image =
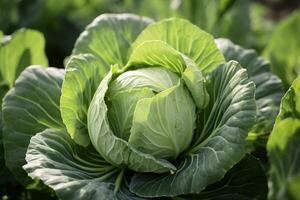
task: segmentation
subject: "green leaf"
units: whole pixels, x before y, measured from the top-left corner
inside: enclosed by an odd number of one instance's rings
[[[276,123],[277,123],[285,119],[290,118],[295,119],[299,119],[300,121],[300,93],[299,95],[300,87],[300,76],[298,76],[297,79],[295,79],[292,85],[285,95],[284,96],[281,102],[279,115],[278,115],[276,119]]]
[[[5,80],[7,85],[11,88],[14,84],[14,81],[25,68],[30,65],[38,64],[44,66],[48,66],[48,62],[44,51],[45,47],[45,40],[43,36],[40,32],[28,29],[21,29],[17,31],[11,36],[6,36],[4,40],[0,44],[0,73],[2,78],[1,82]]]
[[[254,156],[248,155],[242,160],[230,169],[220,181],[209,186],[203,191],[199,194],[186,195],[181,197],[190,200],[197,200],[201,199],[210,200],[252,200],[250,199],[265,200],[266,198],[268,189],[267,186],[267,179],[264,171],[259,161]]]
[[[269,184],[269,199],[298,199],[300,194],[299,189],[295,190],[296,183],[299,183],[300,169],[300,121],[300,76],[293,82],[291,87],[285,95],[282,100],[280,111],[272,132],[268,141],[267,148],[271,164]]]
[[[300,41],[299,37],[300,33],[300,11],[295,11],[294,13],[278,24],[271,37],[269,41],[267,46],[264,51],[264,56],[270,60],[272,65],[272,69],[276,75],[280,77],[283,82],[285,89],[288,89],[291,84],[300,72],[300,60],[299,56],[300,48]]]
[[[201,109],[206,107],[208,105],[209,101],[209,95],[206,88],[206,80],[203,74],[199,68],[189,59],[185,58],[185,59],[187,66],[185,70],[182,75],[182,79],[183,79],[192,96],[197,107]]]
[[[188,91],[180,81],[177,85],[172,87],[157,94],[151,98],[145,98],[139,101],[136,106],[132,123],[131,134],[128,141],[130,145],[142,152],[153,155],[154,157],[159,158],[175,160],[181,152],[187,149],[190,144],[193,137],[193,133],[195,126],[196,114],[196,107]]]
[[[152,40],[150,41],[145,41],[135,48],[134,48],[127,65],[127,68],[133,67],[137,68],[144,67],[158,66],[164,68],[181,75],[191,93],[196,104],[198,108],[202,108],[206,106],[209,100],[209,96],[207,94],[205,86],[205,79],[201,71],[193,61],[189,58],[182,54],[166,43],[162,41],[156,40]]]
[[[156,40],[150,40],[152,41],[147,41],[143,42],[139,45],[134,48],[132,53],[129,59],[127,66],[145,67],[146,66],[158,66],[166,68],[173,72],[180,74],[182,73],[185,68],[185,63],[180,53],[172,47],[166,43],[162,41]]]
[[[208,73],[214,69],[220,64],[224,62],[224,57],[215,45],[213,37],[200,29],[186,20],[182,19],[171,18],[150,25],[141,33],[133,44],[134,49],[146,41],[154,40],[158,40],[166,43],[172,47],[179,52],[192,59],[199,67],[204,73]],[[177,33],[175,34],[169,34],[171,33]]]
[[[173,174],[156,174],[152,173],[146,174],[135,174],[130,185],[130,190],[140,196],[150,197],[167,196],[174,196],[182,194],[194,193],[198,193],[211,184],[221,179],[229,169],[239,161],[245,155],[245,140],[249,128],[253,125],[256,113],[256,109],[254,97],[255,87],[253,82],[249,81],[246,70],[241,68],[238,63],[232,61],[215,69],[207,78],[208,86],[208,91],[211,98],[209,104],[203,111],[198,113],[197,126],[192,145],[193,147],[187,154],[183,155],[175,164],[177,171]]]
[[[70,135],[75,141],[77,143],[84,146],[88,146],[90,144],[90,140],[88,135],[87,124],[87,112],[89,105],[98,86],[100,82],[109,70],[109,68],[104,67],[99,62],[97,58],[89,54],[82,54],[75,56],[71,57],[67,64],[66,68],[65,75],[62,87],[62,93],[60,101],[60,105],[61,115],[64,123]]]
[[[296,120],[291,118],[288,118],[275,124],[274,129],[272,133],[268,142],[268,154],[270,158],[271,166],[270,172],[269,187],[269,199],[298,199],[296,198],[291,198],[291,195],[299,197],[300,193],[299,190],[294,190],[291,188],[295,177],[300,176],[300,171],[299,167],[300,163],[300,120]],[[293,191],[291,194],[291,189]]]
[[[64,126],[60,116],[59,103],[61,92],[61,85],[64,74],[64,70],[53,68],[45,68],[36,66],[28,68],[20,75],[15,84],[15,87],[8,92],[3,101],[3,106],[2,110],[3,114],[4,136],[4,142],[6,165],[16,177],[17,179],[26,184],[30,181],[21,166],[25,163],[25,154],[31,137],[37,133],[46,129],[47,128],[60,129],[64,129]]]
[[[257,121],[250,131],[248,139],[252,146],[254,141],[260,138],[264,138],[264,144],[266,143],[267,135],[271,132],[276,117],[279,111],[279,106],[282,96],[282,85],[280,79],[276,76],[271,73],[269,63],[262,58],[258,56],[255,50],[245,49],[240,46],[233,44],[230,40],[224,39],[217,39],[216,41],[217,45],[223,53],[227,61],[228,60],[235,60],[239,62],[243,68],[247,69],[248,74],[250,79],[255,83],[256,87],[255,95],[257,107],[258,108]]]
[[[126,166],[130,169],[140,172],[159,172],[157,173],[166,172],[171,170],[175,170],[174,166],[166,160],[159,160],[148,154],[145,154],[135,149],[135,148],[128,144],[128,142],[122,139],[115,136],[110,127],[107,115],[107,108],[105,100],[105,96],[108,89],[108,85],[112,78],[113,73],[111,70],[107,75],[101,82],[93,98],[88,111],[88,118],[87,118],[89,134],[92,143],[96,149],[104,158],[106,160],[114,165],[122,167]]]
[[[89,53],[95,56],[99,59],[99,65],[107,69],[113,64],[117,64],[119,66],[124,66],[127,62],[128,57],[128,52],[130,48],[131,44],[145,27],[152,23],[151,19],[131,14],[102,14],[95,19],[91,24],[87,26],[84,32],[80,35],[75,44],[72,54]]]
[[[75,143],[65,131],[56,131],[51,129],[47,129],[42,132],[37,134],[31,139],[26,155],[26,159],[27,163],[24,168],[31,178],[40,179],[47,185],[56,191],[57,196],[62,199],[69,200],[80,200],[84,199],[95,200],[108,200],[129,199],[136,196],[123,190],[123,187],[115,196],[113,182],[116,178],[116,176],[121,169],[115,167],[105,161],[92,146],[87,147],[83,147]]]
[[[128,141],[130,134],[130,130],[132,125],[133,115],[138,101],[143,98],[149,98],[154,96],[154,94],[152,90],[148,88],[138,88],[136,89],[126,90],[118,92],[117,94],[112,97],[108,97],[109,99],[110,104],[108,104],[108,119],[109,119],[112,130],[116,136],[125,140]]]
[[[109,98],[113,98],[113,96],[117,95],[120,91],[124,91],[131,90],[139,88],[148,88],[157,93],[158,93],[176,85],[179,80],[179,76],[178,76],[170,71],[162,68],[156,67],[147,67],[149,68],[144,68],[128,71],[123,73],[110,83],[109,88],[107,92]]]

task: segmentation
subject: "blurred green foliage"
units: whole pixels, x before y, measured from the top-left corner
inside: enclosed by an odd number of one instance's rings
[[[0,0],[0,28],[4,33],[9,34],[22,27],[27,27],[36,29],[44,33],[47,40],[47,52],[51,66],[62,67],[63,59],[69,55],[75,41],[79,34],[90,21],[97,16],[103,13],[133,13],[150,17],[156,20],[169,17],[181,17],[189,20],[203,29],[215,35],[215,37],[225,37],[230,39],[234,42],[248,48],[252,47],[261,50],[266,43],[268,37],[266,33],[271,33],[272,21],[265,18],[267,10],[263,5],[252,0],[152,0],[61,0]]]
[[[286,89],[288,89],[291,84],[296,77],[300,74],[300,11],[295,12],[291,15],[278,24],[263,54],[271,61],[273,70],[281,79]]]

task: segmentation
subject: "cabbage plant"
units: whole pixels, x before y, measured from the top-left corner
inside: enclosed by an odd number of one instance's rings
[[[15,32],[11,35],[4,35],[0,30],[0,102],[2,105],[2,99],[8,91],[8,90],[14,86],[14,82],[20,74],[27,66],[32,65],[38,64],[42,65],[47,68],[48,62],[47,58],[45,54],[45,40],[43,35],[39,32],[34,30],[28,29],[23,28]],[[0,185],[0,195],[1,197],[5,190],[8,185],[15,182],[15,180],[10,178],[11,176],[5,165],[2,130],[2,114],[0,111],[0,178],[1,176]]]
[[[268,155],[271,162],[269,184],[269,191],[268,195],[269,199],[299,199],[300,171],[299,165],[300,163],[300,158],[299,154],[300,150],[300,74],[293,82],[291,86],[282,99],[280,107],[280,112],[276,119],[273,130],[267,144]]]
[[[173,18],[155,22],[150,19],[129,14],[105,14],[96,18],[79,37],[64,70],[54,68],[30,67],[22,73],[4,99],[3,108],[4,132],[4,142],[7,166],[11,169],[18,179],[26,184],[31,182],[30,178],[39,180],[56,191],[60,199],[147,199],[160,198],[193,199],[209,194],[210,187],[220,187],[221,183],[228,184],[235,175],[243,172],[243,167],[256,166],[249,169],[263,172],[256,159],[245,158],[248,133],[257,134],[268,132],[278,111],[278,106],[281,96],[281,84],[278,78],[271,74],[267,63],[252,50],[247,50],[225,39],[215,40],[212,36],[186,20]],[[255,198],[260,187],[245,195]],[[242,195],[243,189],[234,193]],[[254,181],[248,176],[249,182]]]

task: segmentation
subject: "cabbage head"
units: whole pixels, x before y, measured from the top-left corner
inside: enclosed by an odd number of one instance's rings
[[[77,39],[72,54],[66,61],[66,69],[48,68],[33,66],[24,71],[4,99],[3,108],[4,132],[4,143],[6,155],[6,163],[20,181],[26,184],[31,182],[31,178],[40,180],[55,191],[59,198],[68,200],[85,199],[105,200],[116,199],[137,199],[170,198],[191,199],[185,196],[199,194],[210,185],[219,181],[245,156],[248,133],[257,134],[269,129],[275,118],[281,96],[281,84],[278,78],[269,71],[268,64],[253,51],[244,49],[225,39],[215,40],[212,36],[186,20],[174,18],[153,22],[151,19],[130,14],[105,14],[96,18]]]

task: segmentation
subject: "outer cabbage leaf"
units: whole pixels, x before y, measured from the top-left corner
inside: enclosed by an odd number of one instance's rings
[[[267,190],[268,192],[267,183],[267,178],[263,169],[259,161],[254,156],[248,155],[228,171],[222,180],[209,186],[203,191],[199,194],[195,194],[182,196],[182,198],[190,200],[197,200],[201,199],[212,200],[254,200],[252,199],[261,200],[265,200],[267,196]]]
[[[253,125],[256,113],[256,109],[254,97],[255,87],[253,82],[249,81],[246,70],[241,68],[238,63],[232,61],[216,69],[207,77],[208,85],[208,91],[211,99],[208,106],[198,115],[197,124],[198,129],[196,129],[192,145],[193,147],[190,151],[175,162],[177,169],[174,174],[156,174],[152,173],[146,174],[135,174],[130,185],[130,190],[138,195],[147,197],[170,196],[176,196],[182,194],[195,193],[199,193],[207,186],[219,180],[225,175],[226,171],[239,161],[245,155],[245,140],[249,128]]]
[[[282,100],[280,111],[272,132],[268,141],[267,148],[271,164],[269,184],[269,199],[298,199],[300,194],[299,189],[299,185],[296,184],[299,183],[300,169],[300,111],[300,76],[293,82],[291,87],[285,95]],[[297,185],[298,190],[294,190]]]
[[[124,186],[116,194],[114,191],[114,182],[121,169],[115,167],[105,161],[92,146],[87,147],[85,148],[75,143],[65,131],[56,131],[51,129],[47,129],[32,137],[26,155],[27,164],[23,166],[30,177],[40,179],[47,185],[56,191],[58,197],[65,200],[80,200],[84,199],[95,200],[112,200],[135,199],[143,199],[137,197],[133,194],[128,192]]]
[[[99,59],[99,65],[107,69],[113,64],[117,64],[119,66],[124,66],[127,62],[127,58],[130,47],[132,43],[144,28],[149,25],[153,21],[151,19],[131,14],[103,14],[94,19],[92,23],[87,26],[84,32],[81,33],[75,44],[72,54],[91,53]]]
[[[300,72],[300,59],[299,55],[300,51],[300,41],[299,37],[300,33],[300,11],[297,11],[291,15],[284,20],[277,26],[272,35],[264,52],[264,56],[270,60],[272,65],[272,69],[276,75],[280,77],[283,82],[285,89],[288,89],[292,82],[297,77]]]
[[[105,96],[108,89],[108,85],[111,80],[113,75],[113,71],[110,71],[106,76],[101,82],[93,98],[88,111],[88,119],[87,117],[89,135],[92,143],[95,148],[102,156],[106,160],[112,164],[121,167],[126,166],[130,169],[140,172],[159,172],[157,173],[165,172],[176,169],[172,164],[165,160],[160,160],[148,154],[145,154],[137,150],[130,145],[124,140],[115,136],[110,127],[107,115],[107,108],[105,100]],[[114,68],[111,70],[115,70]]]
[[[4,138],[4,142],[6,166],[10,169],[17,179],[26,184],[30,181],[25,172],[21,167],[25,164],[25,154],[31,137],[37,133],[46,129],[47,128],[60,129],[64,129],[64,126],[60,116],[59,105],[59,101],[61,93],[61,87],[64,71],[56,68],[44,68],[35,66],[26,69],[19,77],[16,82],[14,87],[8,92],[3,101],[3,106],[2,110],[3,114]]]
[[[199,67],[204,73],[208,73],[214,69],[220,64],[224,62],[224,57],[215,45],[213,37],[209,34],[203,31],[196,26],[190,23],[189,21],[182,19],[171,18],[150,25],[138,36],[136,40],[133,44],[133,48],[136,48],[144,42],[151,40],[159,40],[165,42],[179,52],[183,54],[193,60]],[[177,33],[175,34],[169,34],[171,33]]]
[[[258,56],[254,50],[245,49],[240,46],[233,44],[230,40],[224,39],[217,39],[216,41],[217,45],[223,53],[227,61],[228,60],[235,60],[239,62],[243,68],[247,69],[248,74],[250,79],[255,83],[256,87],[255,95],[257,107],[258,108],[257,121],[250,131],[248,138],[249,144],[253,145],[254,140],[261,140],[265,146],[267,136],[271,131],[276,117],[279,111],[279,107],[282,96],[282,85],[280,79],[276,76],[271,73],[269,63],[262,58]]]
[[[14,84],[14,81],[25,68],[30,65],[38,64],[44,66],[48,66],[48,61],[44,52],[45,46],[45,41],[43,36],[40,32],[28,29],[20,29],[11,36],[4,36],[0,42],[0,72],[2,80],[1,81],[5,80],[7,85],[11,88]]]
[[[100,82],[109,70],[103,66],[99,62],[97,58],[89,54],[81,54],[76,56],[71,57],[67,64],[63,83],[62,88],[62,93],[60,101],[60,108],[63,121],[70,135],[75,141],[77,143],[84,146],[88,146],[90,144],[90,140],[88,135],[87,124],[87,112],[89,105],[98,86]]]

